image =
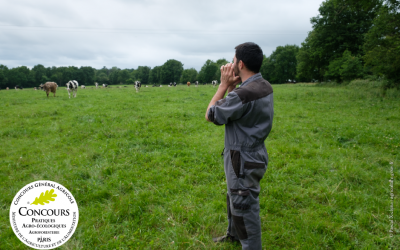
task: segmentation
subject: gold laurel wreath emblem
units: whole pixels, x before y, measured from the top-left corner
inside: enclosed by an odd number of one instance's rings
[[[57,194],[52,194],[54,193],[54,189],[49,190],[51,191],[47,190],[44,194],[43,191],[40,196],[35,198],[34,202],[31,203],[31,205],[36,205],[40,204],[41,205],[46,205],[43,203],[49,203],[49,201],[54,201],[56,200],[52,197],[57,197]]]

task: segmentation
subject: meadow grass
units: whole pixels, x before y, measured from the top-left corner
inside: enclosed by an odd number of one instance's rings
[[[20,188],[33,181],[48,180],[60,183],[71,191],[78,203],[80,215],[78,226],[73,237],[59,249],[241,249],[239,245],[213,243],[211,238],[226,233],[226,185],[221,152],[223,148],[224,128],[204,121],[205,110],[216,89],[208,85],[196,87],[178,86],[174,88],[143,88],[137,94],[133,87],[104,89],[78,89],[77,98],[69,99],[65,88],[59,87],[55,98],[46,96],[44,92],[31,89],[0,91],[0,249],[28,249],[13,233],[9,220],[9,210],[12,199]],[[263,249],[390,249],[399,249],[399,199],[394,199],[395,234],[391,238],[389,220],[391,203],[389,182],[392,166],[395,178],[394,187],[396,196],[400,186],[399,150],[400,142],[400,104],[397,98],[374,96],[366,89],[343,87],[318,87],[312,84],[273,85],[275,114],[272,131],[266,141],[269,158],[268,169],[262,181],[260,199]]]

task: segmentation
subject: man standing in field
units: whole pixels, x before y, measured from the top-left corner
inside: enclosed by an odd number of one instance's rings
[[[231,63],[221,66],[221,82],[216,93],[208,106],[205,118],[217,125],[225,124],[224,168],[227,182],[227,202],[228,224],[227,235],[215,238],[214,242],[240,242],[243,249],[261,249],[261,222],[259,214],[260,208],[259,204],[260,182],[267,168],[268,156],[264,142],[272,128],[273,110],[273,91],[269,82],[263,79],[259,72],[263,59],[263,52],[257,44],[249,42],[235,46],[236,51],[233,64]],[[242,82],[240,87],[236,89],[236,84]],[[228,95],[223,98],[227,90]]]

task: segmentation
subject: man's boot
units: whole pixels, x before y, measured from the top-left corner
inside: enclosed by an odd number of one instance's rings
[[[213,239],[214,242],[216,243],[227,242],[236,243],[240,243],[240,241],[236,239],[235,238],[235,237],[228,234],[226,234],[226,235],[214,238]]]

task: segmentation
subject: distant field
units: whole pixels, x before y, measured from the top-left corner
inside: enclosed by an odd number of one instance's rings
[[[223,147],[224,127],[205,122],[204,112],[216,89],[210,86],[188,87],[181,85],[177,87],[143,88],[138,94],[133,87],[104,89],[78,89],[77,98],[69,99],[64,87],[59,88],[55,98],[46,96],[45,92],[31,89],[0,91],[0,249],[28,249],[13,233],[9,220],[10,204],[17,191],[27,184],[37,180],[50,180],[60,183],[71,191],[78,203],[80,213],[79,224],[72,238],[60,249],[241,249],[238,245],[215,245],[211,239],[226,232],[226,186],[221,153]],[[320,87],[306,84],[274,85],[275,116],[272,131],[266,142],[270,160],[268,169],[261,183],[262,190],[260,195],[263,249],[375,249],[400,248],[399,231],[400,203],[397,197],[400,187],[400,101],[395,98],[377,98],[366,90],[334,87]],[[394,211],[396,234],[390,239],[390,189],[389,182],[392,166],[395,178],[394,187],[395,192]]]

